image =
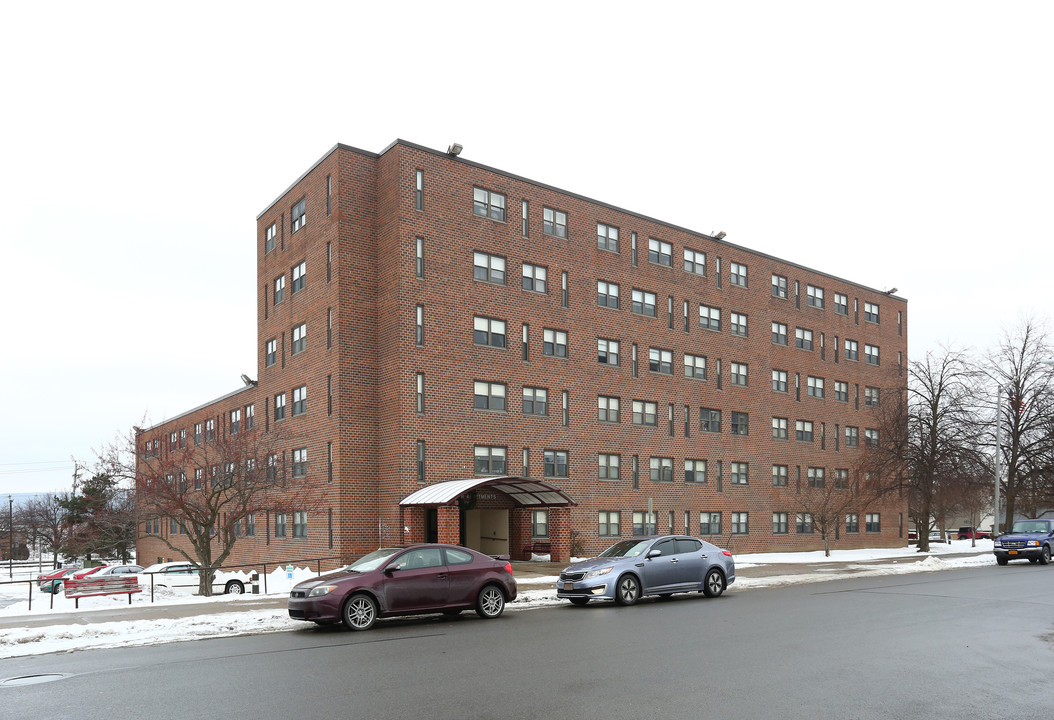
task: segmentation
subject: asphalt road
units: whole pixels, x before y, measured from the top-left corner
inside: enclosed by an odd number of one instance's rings
[[[34,684],[0,683],[0,717],[179,718],[234,715],[245,718],[331,717],[354,718],[856,718],[995,719],[1047,716],[1054,692],[1054,568],[1017,564],[883,578],[837,581],[729,594],[712,601],[697,595],[644,602],[630,609],[605,605],[509,611],[499,620],[484,621],[469,613],[453,619],[431,617],[384,621],[366,634],[310,627],[293,632],[157,646],[0,660],[0,679],[48,673],[62,675],[56,681]]]

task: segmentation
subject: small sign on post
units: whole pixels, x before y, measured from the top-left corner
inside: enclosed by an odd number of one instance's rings
[[[287,578],[292,581],[293,575],[293,566],[294,565],[290,564],[286,566]]]

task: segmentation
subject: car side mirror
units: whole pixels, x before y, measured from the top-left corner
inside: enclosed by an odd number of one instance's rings
[[[653,558],[662,556],[662,551],[657,549],[652,549],[647,553],[646,558],[650,559]]]

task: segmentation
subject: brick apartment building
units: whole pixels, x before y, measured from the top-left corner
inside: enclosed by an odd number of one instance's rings
[[[250,427],[289,438],[275,462],[312,498],[311,509],[266,514],[245,524],[230,563],[360,554],[386,544],[437,539],[520,558],[536,543],[549,545],[554,560],[597,552],[620,536],[671,531],[702,535],[736,551],[819,549],[820,537],[801,514],[802,487],[850,485],[866,443],[874,437],[879,389],[904,387],[906,300],[754,251],[702,234],[399,139],[379,154],[339,144],[331,150],[258,216],[258,378],[232,393],[140,433],[140,464],[170,448]],[[847,511],[834,547],[891,546],[905,542],[905,497]],[[172,556],[156,536],[179,533],[174,522],[153,520],[140,526],[139,558]]]

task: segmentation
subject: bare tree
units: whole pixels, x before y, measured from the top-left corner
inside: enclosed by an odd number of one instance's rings
[[[823,477],[811,477],[798,488],[798,503],[805,517],[799,518],[800,524],[806,525],[811,521],[812,527],[820,533],[824,548],[825,556],[830,557],[831,542],[837,535],[838,528],[849,510],[864,504],[874,496],[867,485],[857,481],[850,481],[848,477],[827,478],[825,473]]]
[[[27,529],[29,541],[52,553],[52,563],[57,566],[59,554],[66,543],[71,526],[67,518],[68,512],[61,502],[67,497],[65,493],[48,493],[29,499],[20,507],[19,514],[21,526]]]

